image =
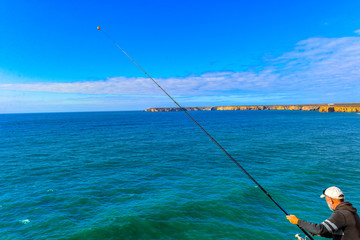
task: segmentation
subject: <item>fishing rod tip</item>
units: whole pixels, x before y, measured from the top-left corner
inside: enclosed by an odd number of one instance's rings
[[[97,30],[100,30],[100,27],[98,25]]]

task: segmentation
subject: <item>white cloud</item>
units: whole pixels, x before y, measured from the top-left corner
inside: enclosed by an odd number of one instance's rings
[[[176,94],[182,94],[197,95],[208,94],[212,92],[225,91],[237,89],[248,90],[259,88],[266,88],[276,75],[266,71],[259,73],[250,72],[238,73],[230,72],[208,73],[197,76],[192,76],[177,78],[160,78],[155,80],[166,89]],[[161,94],[161,92],[153,82],[148,78],[135,78],[115,77],[100,81],[87,81],[68,83],[44,83],[40,82],[36,83],[6,84],[0,84],[0,89],[6,90],[21,91],[43,92],[60,93],[100,94],[117,94],[124,95],[128,94],[143,95]]]
[[[355,31],[353,32],[356,33],[360,35],[360,29]]]
[[[313,38],[302,41],[298,43],[294,51],[284,54],[278,61],[284,62],[284,66],[279,68],[282,76],[276,81],[286,86],[288,80],[295,81],[298,86],[307,89],[316,89],[320,91],[336,91],[348,87],[359,88],[360,78],[360,37],[345,37],[343,38]]]

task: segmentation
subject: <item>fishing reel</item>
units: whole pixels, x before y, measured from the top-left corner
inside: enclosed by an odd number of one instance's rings
[[[296,234],[295,237],[297,240],[307,240],[308,239],[306,235],[305,238],[305,239],[300,236],[300,234]]]

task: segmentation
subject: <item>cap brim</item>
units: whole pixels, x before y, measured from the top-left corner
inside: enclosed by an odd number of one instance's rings
[[[321,197],[319,198],[324,198],[326,196],[323,194],[319,196]]]

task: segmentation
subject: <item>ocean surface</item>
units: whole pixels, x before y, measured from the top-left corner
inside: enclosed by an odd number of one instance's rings
[[[287,221],[283,212],[182,112],[171,112],[155,113],[135,111],[129,112],[61,113],[41,114],[0,114],[0,193],[0,240],[40,240],[59,239],[64,240],[121,239],[223,239],[279,240],[294,239],[294,234],[302,232]],[[272,196],[286,211],[308,221],[319,223],[331,215],[325,201],[318,197],[326,187],[336,185],[344,191],[346,197],[355,207],[360,208],[360,115],[355,113],[329,113],[290,111],[210,111],[212,112],[189,112]]]

